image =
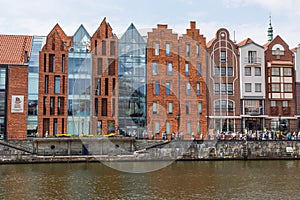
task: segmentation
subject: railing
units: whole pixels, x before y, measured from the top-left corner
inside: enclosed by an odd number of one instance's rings
[[[261,58],[259,57],[245,57],[244,59],[244,63],[253,64],[261,64]]]

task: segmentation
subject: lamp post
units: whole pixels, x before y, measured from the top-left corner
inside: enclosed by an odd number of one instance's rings
[[[278,130],[281,131],[281,126],[280,128],[281,124],[281,115],[279,115],[278,122]]]

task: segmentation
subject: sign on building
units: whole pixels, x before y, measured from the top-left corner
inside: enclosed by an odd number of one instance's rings
[[[23,113],[24,111],[24,96],[12,96],[12,101],[11,112],[14,113]]]

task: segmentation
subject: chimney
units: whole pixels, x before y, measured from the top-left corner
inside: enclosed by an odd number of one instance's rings
[[[194,21],[190,21],[190,28],[192,29],[196,29],[196,22]]]

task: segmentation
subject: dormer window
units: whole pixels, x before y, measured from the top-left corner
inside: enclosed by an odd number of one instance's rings
[[[284,55],[284,47],[282,45],[278,44],[277,44],[273,46],[272,49],[272,55],[276,56],[276,60],[277,58],[279,60],[281,55]]]

